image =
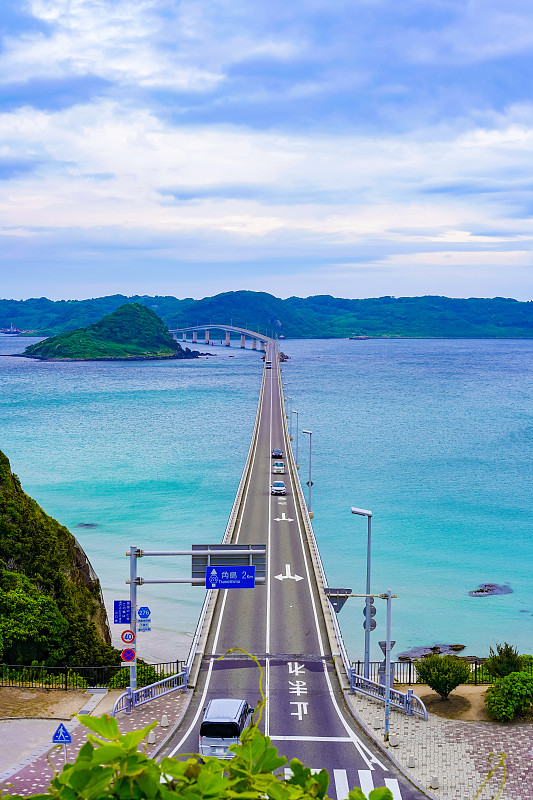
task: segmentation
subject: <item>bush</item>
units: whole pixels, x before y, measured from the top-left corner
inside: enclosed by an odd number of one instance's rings
[[[169,676],[172,673],[163,673],[159,674],[152,665],[146,664],[138,660],[137,673],[137,686],[141,687],[149,685]],[[122,666],[114,675],[108,683],[108,687],[112,689],[124,689],[129,687],[130,677],[130,670]]]
[[[514,672],[500,679],[496,680],[494,684],[487,689],[485,700],[488,712],[494,719],[504,722],[512,720],[529,709],[533,698],[533,677],[524,672]]]
[[[517,650],[510,644],[504,642],[504,645],[496,644],[496,652],[490,647],[490,656],[485,663],[484,666],[489,675],[496,679],[504,677],[512,673],[521,671],[521,661]]]
[[[425,656],[416,662],[416,667],[419,678],[419,682],[425,683],[429,686],[441,696],[443,700],[447,700],[449,695],[458,685],[467,681],[470,675],[470,668],[468,663],[450,655],[441,656],[437,654],[432,654]]]
[[[65,765],[62,772],[53,777],[47,794],[34,797],[52,800],[81,797],[103,800],[128,800],[132,798],[156,800],[233,800],[250,800],[254,798],[269,798],[273,800],[326,800],[329,777],[326,769],[314,774],[295,758],[289,764],[293,774],[289,779],[273,772],[287,763],[287,759],[279,754],[254,723],[244,731],[240,744],[231,748],[235,753],[234,759],[221,761],[213,757],[205,757],[203,764],[195,757],[182,761],[167,757],[160,764],[138,751],[138,747],[157,723],[152,723],[145,728],[121,735],[114,717],[104,716],[97,718],[85,716],[79,718],[81,723],[99,736],[89,734],[74,763]],[[394,800],[391,791],[386,788],[377,788],[370,793],[369,800]],[[361,789],[357,788],[349,793],[349,800],[367,800]],[[12,799],[23,800],[19,795],[3,796],[4,800]]]

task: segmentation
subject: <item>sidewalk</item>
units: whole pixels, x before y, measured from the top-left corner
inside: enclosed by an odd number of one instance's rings
[[[0,791],[26,796],[45,791],[54,775],[54,770],[61,771],[64,764],[63,746],[50,752],[52,746],[52,736],[59,724],[56,719],[38,720],[42,725],[44,739],[33,752],[0,774]],[[121,712],[117,718],[121,733],[142,728],[155,720],[160,723],[164,714],[168,717],[169,728],[162,728],[160,724],[155,729],[155,743],[147,746],[146,755],[150,755],[167,735],[180,715],[187,701],[187,695],[177,690],[133,711],[130,715]],[[114,691],[106,694],[85,695],[86,703],[82,710],[96,717],[106,713],[110,714],[115,700],[122,691]],[[88,729],[75,719],[64,723],[72,738],[72,743],[67,745],[67,761],[72,762],[86,740]],[[15,722],[20,754],[28,737],[34,736],[33,728],[35,720],[20,719]],[[10,741],[12,746],[13,729],[8,728],[4,723],[0,723],[0,748],[4,748]]]
[[[488,759],[490,753],[496,754],[495,765],[501,752],[505,753],[507,777],[501,800],[533,800],[533,724],[519,723],[470,722],[446,719],[429,713],[428,723],[419,717],[410,717],[391,708],[390,734],[398,739],[397,747],[386,746],[391,756],[399,762],[404,773],[440,800],[473,800],[491,768]],[[360,694],[347,695],[348,704],[373,737],[383,743],[384,727],[384,705]],[[493,800],[500,785],[503,773],[500,767],[477,800]],[[438,777],[439,789],[430,788],[432,777]],[[410,758],[414,759],[414,768],[407,767]]]

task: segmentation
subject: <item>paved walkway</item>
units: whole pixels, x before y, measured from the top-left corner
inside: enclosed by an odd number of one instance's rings
[[[389,747],[390,753],[400,764],[405,773],[439,800],[473,800],[489,770],[488,755],[506,753],[507,778],[502,800],[533,800],[533,725],[523,724],[502,725],[482,722],[462,722],[431,715],[428,722],[393,711],[391,717],[391,735],[397,737],[399,744],[395,747]],[[46,790],[53,775],[53,770],[47,761],[47,753],[53,767],[60,771],[63,765],[63,748],[50,751],[50,740],[59,722],[49,719],[50,732],[48,741],[23,761],[0,774],[0,789],[25,796]],[[148,756],[156,750],[184,711],[188,696],[177,691],[135,710],[131,715],[119,714],[118,720],[121,733],[140,728],[155,720],[161,723],[164,714],[168,717],[169,728],[155,728],[155,743],[147,746]],[[353,710],[372,735],[382,741],[384,706],[359,694],[348,698]],[[71,762],[86,739],[87,729],[75,719],[65,724],[72,737],[72,744],[67,746],[67,759]],[[90,696],[84,709],[96,715],[110,712],[118,692]],[[492,800],[496,794],[503,774],[500,768],[477,800]],[[34,721],[20,720],[19,735],[23,736],[24,724],[30,732]],[[433,777],[438,778],[439,789],[429,789]],[[407,767],[410,758],[414,759],[414,768]],[[0,748],[3,740],[0,727]]]
[[[404,773],[440,800],[472,800],[483,783],[490,769],[489,754],[494,753],[498,758],[501,752],[507,754],[506,763],[507,778],[501,800],[533,800],[533,725],[525,723],[502,724],[490,722],[470,722],[446,719],[430,713],[428,723],[417,717],[409,717],[400,712],[391,710],[390,732],[399,742],[396,747],[388,747],[391,754],[401,765]],[[361,695],[353,695],[348,698],[352,708],[371,733],[382,742],[384,731],[384,705]],[[503,774],[500,767],[477,800],[491,800],[496,796]],[[430,788],[434,776],[438,779],[438,789]],[[410,758],[414,759],[414,768],[407,767]]]

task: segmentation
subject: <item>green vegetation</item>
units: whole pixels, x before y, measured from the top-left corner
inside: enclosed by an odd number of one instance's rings
[[[52,301],[45,298],[35,298],[22,301],[0,300],[0,327],[9,327],[11,321],[20,330],[30,330],[42,335],[50,336],[88,326],[127,303],[139,304],[155,311],[168,327],[183,327],[196,324],[233,322],[235,326],[281,334],[289,338],[341,338],[359,334],[374,337],[497,338],[533,338],[533,302],[521,302],[507,298],[477,298],[459,299],[437,296],[346,299],[324,295],[304,298],[292,297],[282,300],[264,292],[236,291],[196,300],[189,298],[135,296],[130,298],[120,295],[77,301]]]
[[[111,639],[99,582],[83,550],[72,534],[55,520],[46,514],[40,506],[22,490],[19,480],[11,471],[8,458],[0,450],[0,660],[9,664],[29,664],[37,662],[46,666],[70,664],[75,666],[113,664],[120,663],[120,655],[110,644]]]
[[[78,360],[160,358],[194,358],[200,354],[183,348],[170,336],[167,328],[155,312],[143,305],[135,303],[122,305],[115,311],[87,327],[60,334],[26,348],[24,355],[44,359],[62,360],[69,359]]]
[[[495,719],[502,722],[510,721],[529,710],[533,700],[533,677],[524,672],[516,671],[498,679],[487,690],[485,697],[488,713]]]
[[[425,656],[421,659],[416,661],[416,666],[419,682],[425,683],[442,697],[443,700],[447,700],[450,693],[460,684],[466,682],[470,674],[470,668],[468,663],[461,660],[454,656],[446,655],[431,654]]]
[[[502,678],[512,673],[520,671],[522,664],[521,657],[516,649],[508,643],[504,643],[504,645],[496,644],[496,652],[490,647],[490,656],[483,666],[490,676],[497,679]]]
[[[164,758],[160,764],[138,751],[138,747],[157,723],[153,723],[141,730],[121,735],[115,718],[104,715],[98,718],[87,716],[79,717],[81,723],[98,735],[89,734],[74,763],[68,764],[52,780],[47,794],[33,796],[45,800],[137,800],[177,800],[258,800],[263,797],[272,800],[326,800],[329,777],[326,769],[315,775],[294,758],[289,764],[293,774],[289,780],[273,772],[286,764],[286,760],[254,724],[244,731],[241,744],[231,748],[235,753],[234,759],[222,761],[208,756],[201,765],[195,757],[182,761],[172,758]],[[385,787],[370,792],[369,800],[392,800],[392,792]],[[349,793],[349,800],[367,800],[361,790],[357,788]],[[16,795],[3,795],[7,798],[22,798]]]

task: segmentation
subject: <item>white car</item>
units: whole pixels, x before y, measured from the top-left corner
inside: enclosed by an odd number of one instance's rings
[[[286,487],[284,481],[273,481],[271,488],[271,495],[286,495]]]
[[[285,470],[284,469],[284,463],[280,461],[278,461],[273,463],[272,472],[275,474],[284,474]]]

